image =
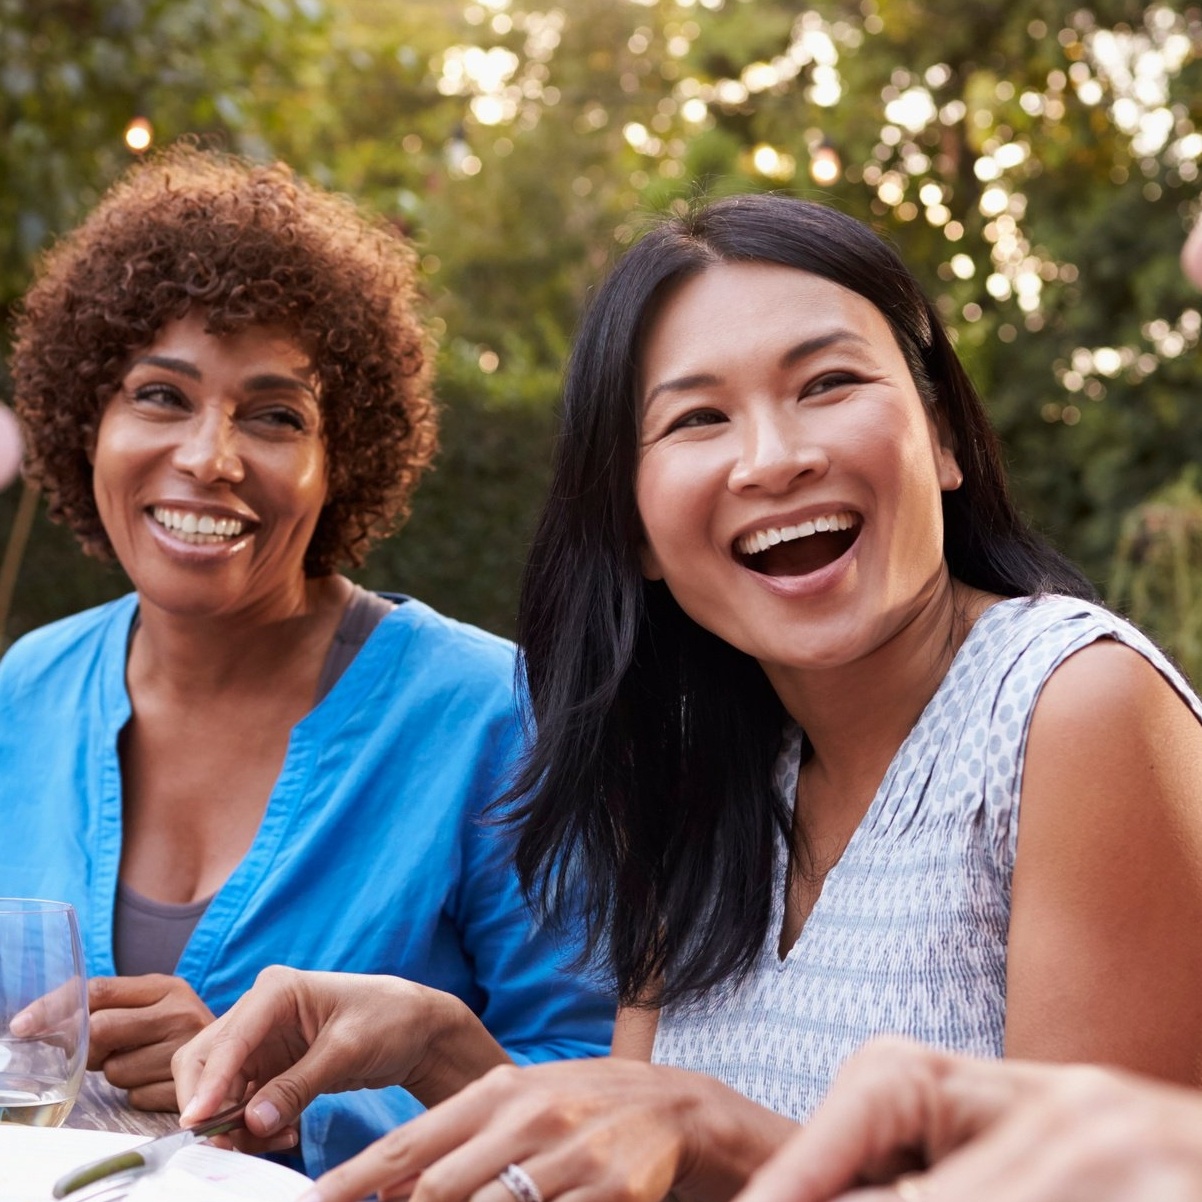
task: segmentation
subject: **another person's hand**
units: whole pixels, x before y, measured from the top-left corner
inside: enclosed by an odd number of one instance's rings
[[[973,1060],[894,1040],[872,1043],[847,1063],[822,1106],[785,1149],[758,1172],[736,1202],[897,1202],[898,1198],[935,1202],[1196,1202],[1202,1199],[1202,1099],[1191,1091],[1100,1068]]]
[[[140,976],[91,978],[88,983],[90,1026],[88,1069],[101,1070],[112,1085],[127,1090],[130,1105],[145,1110],[175,1110],[176,1094],[170,1064],[175,1051],[213,1021],[213,1014],[184,979],[171,975],[151,974]]]
[[[1202,215],[1194,225],[1183,246],[1181,254],[1181,264],[1183,272],[1189,281],[1202,291]]]
[[[183,1124],[200,1121],[255,1089],[247,1108],[247,1130],[261,1141],[295,1126],[304,1108],[320,1093],[402,1085],[426,1105],[433,1105],[508,1058],[464,1003],[448,994],[395,977],[301,971],[274,966],[260,973],[255,984],[230,1010],[177,1052],[172,1065]],[[247,1147],[276,1146],[250,1142]]]
[[[321,1177],[314,1188],[323,1202],[350,1202],[372,1194],[382,1199],[412,1196],[413,1202],[521,1202],[497,1176],[516,1164],[519,1178],[528,1177],[544,1202],[569,1195],[578,1202],[618,1198],[628,1202],[659,1202],[669,1191],[697,1202],[720,1202],[731,1197],[751,1172],[797,1128],[708,1077],[623,1057],[498,1068],[447,1102],[390,1133],[356,1157]]]

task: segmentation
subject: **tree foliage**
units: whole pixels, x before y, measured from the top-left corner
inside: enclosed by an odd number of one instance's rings
[[[163,140],[196,131],[258,156],[281,156],[307,175],[362,198],[401,224],[419,244],[441,352],[447,447],[440,470],[419,495],[410,527],[370,562],[369,582],[413,591],[458,615],[507,631],[525,533],[545,475],[559,369],[588,288],[655,214],[706,195],[770,188],[829,200],[889,235],[935,296],[1003,436],[1021,500],[1035,521],[1105,584],[1125,515],[1202,455],[1201,304],[1180,278],[1176,254],[1196,204],[1202,143],[1202,10],[1162,1],[978,0],[817,0],[803,8],[788,0],[411,0],[401,4],[297,0],[0,0],[0,99],[12,137],[0,150],[0,220],[18,234],[0,260],[0,305],[19,294],[38,246],[79,215],[126,160],[120,130],[141,106]],[[91,577],[41,532],[18,598],[17,630],[118,585],[110,576]],[[74,581],[60,599],[36,587],[47,555]]]

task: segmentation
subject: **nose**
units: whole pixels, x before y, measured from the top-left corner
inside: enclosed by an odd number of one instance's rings
[[[808,435],[796,412],[772,405],[747,414],[742,430],[738,456],[729,473],[728,486],[733,493],[756,489],[771,493],[785,493],[802,476],[822,477],[829,468],[829,458],[821,444]]]
[[[173,458],[175,468],[204,484],[239,483],[244,477],[244,469],[238,446],[238,434],[233,418],[218,407],[206,407],[182,428]]]

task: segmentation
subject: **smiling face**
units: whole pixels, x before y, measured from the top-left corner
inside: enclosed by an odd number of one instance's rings
[[[303,558],[327,495],[327,466],[316,387],[308,355],[282,331],[255,326],[221,338],[205,332],[203,315],[194,313],[165,325],[151,345],[134,354],[118,389],[103,413],[92,453],[96,505],[116,555],[145,602],[172,612],[217,615],[247,610],[284,611],[304,594]]]
[[[679,285],[659,307],[648,333],[641,364],[642,429],[636,499],[646,541],[642,556],[646,575],[664,580],[679,605],[699,624],[759,660],[767,671],[832,667],[866,657],[918,614],[946,581],[940,490],[958,487],[962,474],[924,407],[893,333],[882,314],[865,298],[823,278],[770,263],[732,263],[713,267]]]

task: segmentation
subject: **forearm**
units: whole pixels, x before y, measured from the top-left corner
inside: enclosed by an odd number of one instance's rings
[[[724,1202],[744,1187],[751,1175],[799,1130],[798,1124],[753,1102],[721,1082],[702,1074],[664,1069],[676,1075],[675,1102],[680,1128],[690,1133],[684,1144],[685,1152],[673,1192],[677,1197],[693,1202]]]
[[[426,1107],[431,1107],[459,1092],[465,1086],[499,1065],[511,1063],[511,1059],[476,1016],[461,1000],[450,994],[431,989],[425,991],[426,1029],[429,1033],[424,1051],[408,1079],[400,1083]]]

